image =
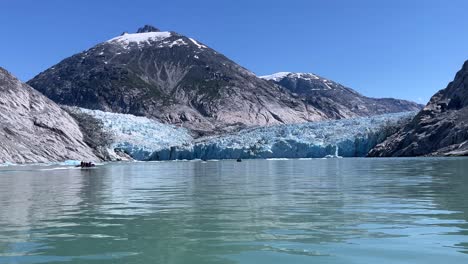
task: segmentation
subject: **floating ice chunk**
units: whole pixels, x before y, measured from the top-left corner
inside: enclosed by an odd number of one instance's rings
[[[82,162],[78,160],[67,160],[58,164],[61,164],[59,165],[71,166],[75,166],[80,164]]]
[[[0,167],[5,166],[13,166],[17,165],[17,164],[9,162],[4,162],[6,163],[0,163]]]

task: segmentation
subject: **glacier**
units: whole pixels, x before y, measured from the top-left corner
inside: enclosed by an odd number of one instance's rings
[[[112,144],[109,149],[111,153],[115,149],[123,150],[136,160],[147,160],[151,156],[153,152],[158,152],[177,147],[183,148],[191,146],[194,139],[187,129],[178,127],[173,125],[164,124],[148,118],[126,114],[113,113],[96,110],[92,110],[81,108],[75,108],[74,111],[78,111],[90,115],[99,120],[102,121],[104,129],[111,137]]]
[[[295,124],[279,125],[244,129],[238,132],[225,135],[205,137],[195,139],[187,129],[162,123],[152,119],[126,114],[120,114],[80,108],[81,111],[102,121],[105,130],[113,136],[111,150],[118,149],[127,153],[136,160],[162,160],[223,159],[284,158],[317,158],[341,156],[346,157],[365,157],[369,150],[389,136],[391,127],[394,127],[414,116],[416,112],[408,112],[382,115],[370,117]]]

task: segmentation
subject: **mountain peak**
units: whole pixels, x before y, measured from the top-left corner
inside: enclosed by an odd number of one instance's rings
[[[137,33],[142,33],[155,32],[159,32],[161,31],[157,28],[151,25],[146,25],[142,27],[137,30]]]

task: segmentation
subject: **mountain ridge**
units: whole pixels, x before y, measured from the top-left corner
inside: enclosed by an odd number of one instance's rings
[[[331,80],[312,73],[280,72],[259,77],[284,87],[293,93],[297,94],[304,97],[306,102],[323,112],[332,118],[349,118],[363,116],[369,116],[381,114],[411,111],[417,111],[423,108],[422,106],[410,101],[391,98],[373,98],[365,96],[350,88]]]

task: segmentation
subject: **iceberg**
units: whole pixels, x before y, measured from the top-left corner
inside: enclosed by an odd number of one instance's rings
[[[187,129],[172,125],[164,124],[152,119],[125,114],[108,113],[96,110],[80,109],[85,113],[89,114],[103,122],[105,130],[113,135],[111,149],[119,149],[127,153],[137,160],[171,160],[214,159],[297,158],[352,157],[365,157],[369,150],[389,136],[392,129],[415,115],[415,112],[394,113],[370,117],[292,124],[277,125],[264,127],[249,128],[230,134],[194,139]]]

